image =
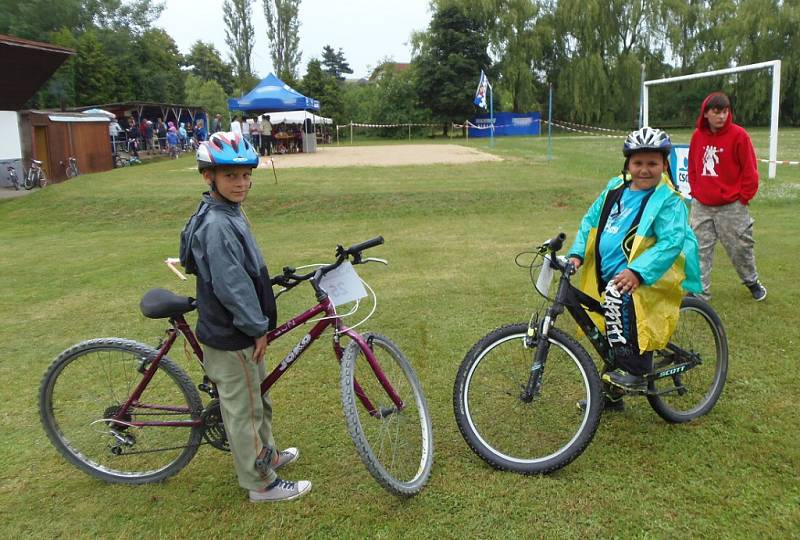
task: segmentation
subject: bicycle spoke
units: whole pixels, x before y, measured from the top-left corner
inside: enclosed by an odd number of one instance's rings
[[[201,428],[169,426],[127,426],[124,422],[158,422],[164,420],[191,421],[202,406],[192,384],[180,370],[165,357],[142,395],[148,405],[185,408],[187,412],[154,408],[141,409],[134,404],[119,417],[119,409],[142,379],[138,370],[141,354],[132,342],[119,341],[106,345],[107,339],[98,345],[88,341],[85,349],[60,358],[51,369],[52,381],[43,383],[41,400],[45,427],[57,448],[80,467],[107,480],[140,483],[172,475],[191,458],[201,437]],[[119,418],[120,424],[101,420],[115,416]]]

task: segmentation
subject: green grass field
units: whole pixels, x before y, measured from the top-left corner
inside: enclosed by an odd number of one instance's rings
[[[284,476],[314,481],[313,493],[297,502],[252,506],[236,482],[231,457],[204,445],[183,472],[161,484],[132,487],[104,484],[78,471],[58,455],[45,436],[38,419],[37,392],[43,372],[60,351],[81,340],[102,336],[123,336],[155,345],[165,329],[163,322],[145,319],[138,311],[139,297],[150,287],[164,287],[192,295],[194,282],[180,283],[160,261],[177,254],[178,235],[204,187],[189,157],[80,177],[19,199],[0,201],[0,273],[4,282],[0,303],[0,536],[7,538],[28,537],[209,538],[226,537],[316,538],[791,537],[800,529],[800,417],[793,412],[800,381],[797,363],[800,284],[793,261],[800,249],[800,167],[780,166],[777,180],[766,180],[766,165],[761,165],[762,188],[751,209],[756,220],[757,260],[770,298],[758,305],[750,299],[720,247],[713,276],[713,303],[726,325],[731,352],[727,386],[715,410],[694,423],[677,426],[664,423],[643,399],[630,399],[626,413],[605,416],[588,451],[566,468],[548,477],[525,477],[491,470],[467,448],[456,428],[452,410],[452,387],[456,369],[467,350],[488,331],[502,324],[526,320],[539,303],[525,271],[514,266],[514,255],[562,230],[572,237],[583,212],[622,163],[619,139],[558,137],[548,163],[545,139],[498,140],[495,152],[506,160],[486,164],[279,170],[278,186],[267,171],[258,170],[246,211],[271,268],[330,260],[336,243],[349,244],[381,233],[387,241],[373,255],[390,259],[390,267],[366,266],[360,273],[379,293],[378,311],[366,326],[394,338],[412,361],[426,391],[434,425],[435,463],[428,487],[416,498],[399,501],[380,488],[362,465],[347,434],[338,391],[338,367],[325,340],[314,346],[273,390],[278,445],[301,447],[302,457]],[[313,303],[311,288],[300,287],[280,300],[282,319]],[[800,129],[781,132],[780,159],[800,159]],[[278,341],[268,352],[272,366],[300,335]],[[197,378],[198,370],[177,346],[170,356]],[[753,131],[759,157],[767,155],[767,130]],[[688,132],[675,135],[678,142],[688,142]],[[467,143],[486,150],[487,140]]]

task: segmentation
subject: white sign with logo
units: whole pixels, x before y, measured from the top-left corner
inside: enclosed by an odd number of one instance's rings
[[[688,169],[689,145],[673,145],[669,160],[674,184],[677,190],[688,199],[691,199],[690,188],[688,177]]]
[[[350,262],[345,262],[337,268],[329,272],[321,279],[320,284],[321,288],[327,293],[335,306],[339,306],[345,304],[358,300],[367,296],[367,292],[361,280]]]

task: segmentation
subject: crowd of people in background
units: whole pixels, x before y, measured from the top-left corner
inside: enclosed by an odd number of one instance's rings
[[[138,120],[129,115],[124,123],[124,128],[115,117],[109,124],[109,135],[113,151],[115,155],[121,150],[138,159],[140,151],[149,155],[160,154],[168,154],[175,158],[181,152],[196,148],[198,144],[206,139],[208,134],[203,119],[199,119],[194,123],[180,122],[176,123],[172,121],[164,122],[163,118],[157,118],[155,122],[143,117]]]
[[[115,118],[109,123],[109,135],[114,155],[122,151],[138,159],[141,152],[150,155],[168,154],[174,158],[181,152],[194,150],[200,142],[205,141],[210,134],[226,130],[222,115],[216,114],[210,121],[210,131],[206,129],[204,119],[198,119],[195,123],[166,121],[159,117],[154,120],[143,117],[138,119],[130,115],[121,123]],[[261,156],[270,156],[274,153],[289,153],[301,150],[302,126],[282,123],[273,126],[269,114],[252,118],[236,115],[230,123],[229,131],[239,134],[257,148]]]

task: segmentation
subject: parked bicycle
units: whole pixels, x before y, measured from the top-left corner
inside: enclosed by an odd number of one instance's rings
[[[61,160],[60,164],[65,167],[66,175],[67,179],[78,176],[80,174],[78,168],[77,163],[77,159],[73,157],[69,157],[67,165]]]
[[[84,341],[62,352],[45,373],[39,392],[39,410],[45,432],[58,451],[73,464],[90,475],[109,482],[135,484],[161,481],[175,474],[188,464],[203,443],[221,450],[229,450],[215,384],[206,377],[196,388],[209,396],[205,405],[187,374],[167,355],[180,334],[202,365],[203,351],[183,315],[196,309],[196,300],[158,288],[145,293],[139,305],[145,317],[170,320],[165,339],[157,348],[125,339],[103,338]],[[372,332],[361,334],[353,330],[373,314],[377,305],[374,291],[356,275],[353,266],[372,262],[389,263],[377,258],[362,258],[362,252],[384,242],[380,236],[345,249],[338,245],[334,264],[318,265],[308,274],[297,274],[297,269],[288,267],[271,282],[282,287],[278,296],[307,281],[315,291],[318,304],[267,333],[268,343],[307,323],[315,324],[262,382],[262,392],[267,392],[327,328],[333,328],[333,354],[340,363],[340,389],[347,429],[365,466],[380,485],[400,497],[417,494],[428,481],[433,461],[433,437],[427,403],[415,372],[403,353],[389,338]],[[368,288],[375,304],[364,320],[347,328],[342,320],[356,312]],[[337,313],[337,306],[355,301],[355,307],[345,314]]]
[[[603,388],[597,369],[587,351],[572,337],[555,326],[556,320],[566,309],[600,356],[607,372],[617,367],[607,340],[589,316],[588,311],[602,314],[601,304],[569,283],[575,268],[564,258],[555,256],[566,238],[563,233],[539,247],[529,267],[537,291],[548,299],[549,305],[542,319],[535,312],[529,323],[512,324],[494,330],[473,346],[460,365],[454,388],[454,407],[456,420],[462,435],[472,450],[492,467],[526,474],[548,473],[564,467],[580,455],[591,442],[599,423],[604,404],[604,394],[613,401],[622,398],[622,391],[610,386]],[[727,338],[721,321],[709,304],[699,299],[686,297],[682,300],[678,325],[667,346],[653,353],[653,370],[646,376],[647,390],[637,395],[645,395],[655,412],[668,422],[679,423],[690,421],[709,412],[720,397],[726,379],[728,356]],[[559,279],[555,297],[549,297],[554,274]]]
[[[35,187],[44,188],[47,184],[47,180],[41,166],[43,161],[31,160],[31,166],[27,171],[24,179],[23,186],[26,190],[30,190]]]
[[[12,165],[7,165],[7,176],[12,185],[14,189],[18,191],[20,189],[20,185],[18,177],[16,171],[15,167]]]

